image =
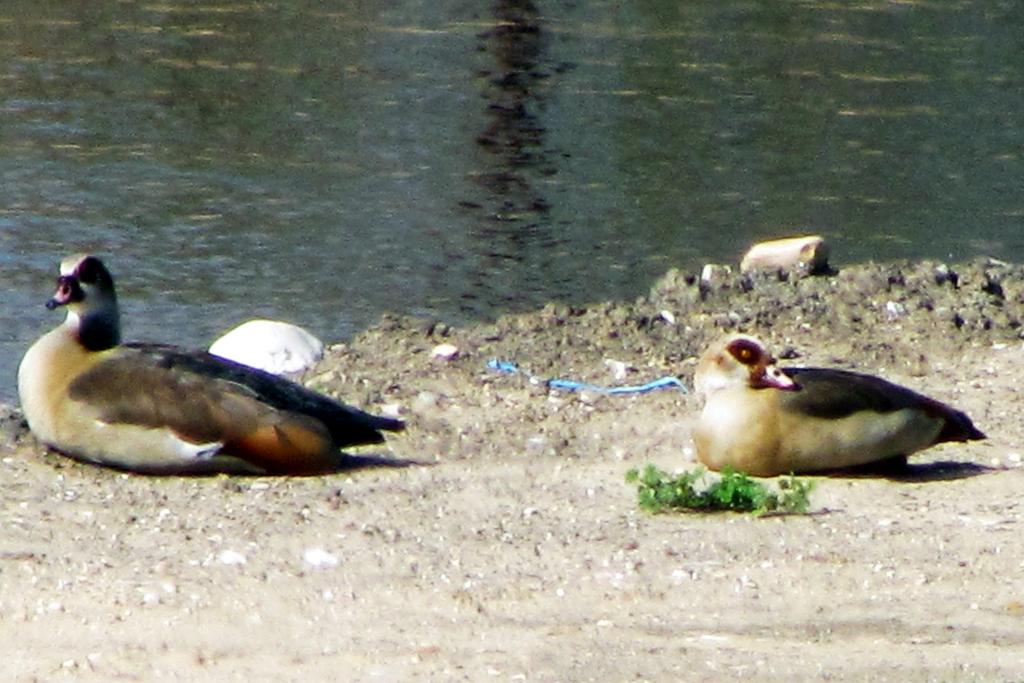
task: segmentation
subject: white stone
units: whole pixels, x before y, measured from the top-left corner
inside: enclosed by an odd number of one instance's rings
[[[321,548],[314,547],[306,549],[303,555],[304,561],[311,566],[317,568],[325,568],[337,566],[339,564],[339,560],[337,556]]]
[[[717,285],[732,274],[732,270],[729,266],[709,263],[703,266],[700,277],[700,280],[703,286],[708,287]]]
[[[621,381],[625,379],[630,369],[629,363],[613,359],[605,359],[604,363],[612,373],[613,377],[618,381]]]
[[[246,558],[243,554],[233,550],[223,550],[218,556],[219,562],[226,565],[243,565],[247,562]]]
[[[887,301],[885,305],[885,309],[887,316],[891,319],[902,317],[907,314],[906,307],[901,303],[893,301]]]
[[[209,350],[212,354],[275,374],[298,374],[311,367],[324,357],[324,345],[320,340],[302,328],[285,322],[260,319],[245,322],[232,329],[213,343]]]
[[[443,343],[434,347],[431,352],[431,357],[446,360],[452,360],[458,356],[459,350],[455,345],[448,343]]]

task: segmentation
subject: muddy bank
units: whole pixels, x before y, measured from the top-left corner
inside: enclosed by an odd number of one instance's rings
[[[737,675],[769,680],[1021,680],[1024,672],[1024,569],[1021,514],[1020,336],[1024,297],[1024,267],[991,261],[962,264],[870,264],[811,279],[721,274],[706,287],[687,274],[670,272],[637,302],[568,302],[466,328],[393,316],[338,346],[305,379],[312,386],[369,410],[403,416],[410,427],[382,449],[359,453],[353,469],[323,478],[150,478],[85,466],[42,451],[12,417],[5,421],[0,582],[0,653],[15,680],[66,678],[311,680],[344,677],[348,680],[733,680]],[[909,480],[821,478],[812,496],[813,516],[760,519],[731,515],[650,517],[638,511],[623,472],[650,461],[670,470],[691,465],[690,430],[698,399],[677,389],[621,397],[554,391],[528,377],[565,377],[601,385],[634,384],[673,374],[689,386],[694,360],[710,340],[735,329],[764,337],[788,363],[839,366],[883,375],[964,409],[991,438],[982,443],[939,447],[918,456],[919,475]],[[514,361],[526,372],[510,376],[487,368],[492,357]],[[431,356],[440,342],[458,347],[451,361]]]

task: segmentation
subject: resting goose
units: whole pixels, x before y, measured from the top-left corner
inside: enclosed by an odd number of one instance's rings
[[[383,442],[382,430],[402,430],[402,421],[372,415],[344,405],[283,378],[202,352],[189,352],[173,346],[156,344],[122,344],[117,300],[112,276],[98,258],[89,255],[69,257],[61,263],[56,293],[47,303],[47,308],[67,307],[65,322],[36,341],[23,358],[18,371],[19,398],[31,430],[42,442],[61,452],[83,460],[133,471],[154,473],[235,472],[278,474],[311,474],[335,470],[344,463],[340,447]]]
[[[693,433],[698,459],[713,471],[728,466],[754,476],[775,476],[780,474],[836,470],[901,458],[939,443],[985,439],[985,435],[975,427],[967,415],[947,405],[877,377],[836,369],[808,368],[779,368],[762,342],[748,335],[735,335],[712,345],[699,361],[694,380],[696,391],[704,396],[705,406]]]

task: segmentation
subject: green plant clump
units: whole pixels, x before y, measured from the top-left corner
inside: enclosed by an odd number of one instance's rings
[[[758,514],[771,513],[806,513],[809,506],[809,495],[814,486],[813,482],[799,479],[792,475],[780,479],[778,494],[744,473],[727,468],[712,483],[704,485],[707,473],[702,466],[675,477],[648,463],[641,472],[633,468],[626,473],[626,481],[637,485],[639,507],[654,514],[675,510],[752,512]]]

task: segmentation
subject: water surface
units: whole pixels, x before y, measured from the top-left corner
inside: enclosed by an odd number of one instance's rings
[[[345,339],[389,310],[462,322],[560,299],[578,302],[639,295],[668,267],[734,260],[756,238],[815,231],[830,238],[839,265],[869,259],[994,255],[1012,260],[1024,245],[1021,123],[1024,19],[1016,3],[926,2],[801,3],[705,2],[592,3],[468,2],[76,2],[5,1],[0,11],[0,271],[7,295],[0,311],[0,399],[13,397],[15,364],[28,343],[57,320],[41,306],[52,290],[57,260],[68,253],[91,250],[104,256],[118,279],[128,337],[200,345],[247,317],[268,316],[297,322],[327,340]]]

